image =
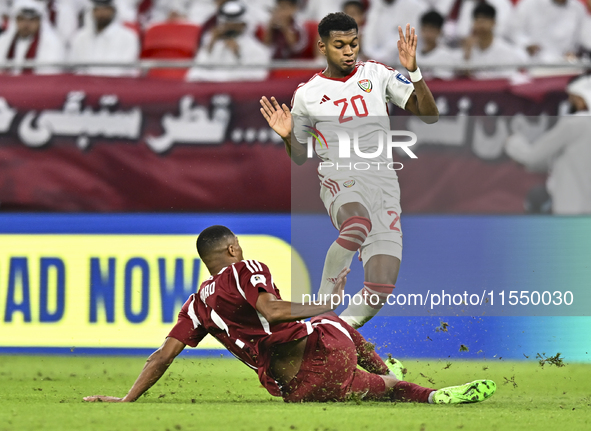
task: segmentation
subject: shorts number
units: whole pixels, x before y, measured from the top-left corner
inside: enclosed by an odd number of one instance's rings
[[[391,224],[389,228],[394,231],[400,232],[400,229],[395,225],[399,222],[400,218],[400,217],[396,211],[388,211],[387,214],[391,216],[392,215],[396,216],[395,217]]]
[[[356,95],[350,99],[354,112],[357,117],[365,117],[369,115],[368,109],[364,99],[363,95]],[[339,118],[339,123],[344,123],[352,120],[354,118],[351,116],[345,117],[346,112],[349,105],[349,101],[345,98],[334,101],[335,106],[343,105]]]

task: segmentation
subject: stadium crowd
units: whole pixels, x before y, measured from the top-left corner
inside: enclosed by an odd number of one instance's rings
[[[196,67],[177,76],[193,80],[256,80],[268,78],[268,64],[275,60],[317,59],[317,23],[329,12],[343,11],[355,18],[360,28],[361,59],[372,59],[391,65],[398,63],[397,42],[398,27],[410,22],[419,32],[418,62],[431,78],[449,79],[459,75],[480,79],[512,77],[520,73],[517,67],[509,69],[486,68],[500,63],[521,65],[566,62],[588,57],[591,52],[591,0],[257,0],[241,1],[235,0],[0,0],[1,27],[0,42],[0,64],[7,73],[59,73],[72,68],[76,73],[113,76],[138,75],[139,71],[131,67],[115,67],[120,63],[134,64],[138,59],[195,59],[196,64],[210,67]],[[18,66],[24,59],[46,64],[67,65],[72,67],[38,67],[32,70]],[[109,66],[93,67],[98,62]],[[212,72],[212,66],[223,66]]]

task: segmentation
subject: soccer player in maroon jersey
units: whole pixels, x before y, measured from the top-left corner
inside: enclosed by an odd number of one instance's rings
[[[197,241],[197,251],[212,276],[200,286],[198,293],[191,295],[180,311],[177,322],[161,347],[152,354],[128,394],[121,398],[106,396],[89,396],[84,401],[133,402],[157,382],[177,355],[188,345],[194,347],[209,333],[224,345],[231,353],[257,373],[262,384],[272,395],[281,396],[287,402],[318,401],[343,401],[353,395],[369,400],[413,401],[428,403],[456,403],[481,401],[491,396],[496,388],[494,381],[480,380],[460,386],[435,390],[400,380],[391,374],[386,365],[358,332],[330,311],[340,304],[349,270],[345,269],[338,275],[333,292],[336,300],[326,304],[298,304],[282,300],[267,265],[255,260],[244,260],[238,238],[225,226],[211,226],[200,234]],[[315,315],[309,322],[301,320]],[[357,369],[358,364],[366,370]]]
[[[405,35],[400,27],[398,46],[400,64],[409,71],[410,80],[394,69],[375,61],[357,62],[360,48],[357,24],[354,19],[343,13],[331,13],[318,24],[319,49],[326,57],[327,67],[297,88],[293,96],[291,111],[285,104],[281,106],[274,97],[261,99],[261,112],[273,130],[283,139],[288,155],[298,164],[303,164],[308,158],[308,140],[313,131],[319,144],[314,143],[314,150],[321,161],[318,171],[321,186],[320,195],[333,224],[339,231],[339,236],[328,249],[319,290],[320,296],[329,293],[339,271],[344,267],[349,267],[354,255],[358,251],[364,266],[364,285],[339,317],[357,329],[378,313],[393,290],[398,276],[402,255],[402,228],[400,224],[400,190],[396,171],[386,169],[394,161],[383,149],[380,139],[390,132],[388,101],[417,116],[426,123],[436,123],[439,114],[433,95],[422,77],[416,61],[417,36],[414,29],[407,25]],[[342,132],[350,138],[357,135],[357,143],[364,156],[360,156],[351,142],[348,156],[343,156],[340,149]],[[351,165],[367,166],[356,171]]]

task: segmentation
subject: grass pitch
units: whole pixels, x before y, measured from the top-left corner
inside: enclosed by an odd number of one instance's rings
[[[0,356],[0,430],[261,430],[265,431],[296,430],[422,430],[426,431],[459,430],[591,430],[591,364],[567,364],[561,368],[546,365],[542,368],[537,362],[471,361],[403,360],[409,371],[407,379],[421,385],[439,387],[467,382],[479,378],[492,378],[498,385],[497,393],[489,400],[481,404],[443,406],[403,403],[354,402],[340,403],[284,404],[281,399],[271,397],[260,385],[255,373],[234,359],[206,358],[178,358],[168,372],[144,397],[132,404],[83,403],[82,396],[98,394],[123,396],[136,378],[146,358],[127,357]]]

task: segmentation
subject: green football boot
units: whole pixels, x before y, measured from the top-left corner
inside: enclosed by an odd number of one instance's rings
[[[394,375],[398,380],[405,380],[405,378],[407,370],[400,361],[390,356],[384,361],[389,369]]]
[[[481,402],[491,397],[496,392],[496,385],[494,381],[490,380],[477,380],[470,383],[440,389],[434,392],[432,400],[436,404],[448,404],[471,403]]]

